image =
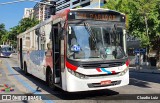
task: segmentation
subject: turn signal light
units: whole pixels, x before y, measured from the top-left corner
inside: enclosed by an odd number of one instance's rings
[[[129,65],[129,61],[130,63],[129,59],[128,59],[125,64],[126,64],[127,68]]]

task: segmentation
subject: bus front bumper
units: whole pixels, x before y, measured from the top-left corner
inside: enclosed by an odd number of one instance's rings
[[[127,71],[124,75],[120,76],[117,76],[119,75],[113,77],[113,76],[102,78],[97,77],[85,79],[81,79],[75,76],[68,72],[66,72],[66,76],[67,76],[66,82],[67,86],[66,91],[71,92],[86,91],[94,90],[98,90],[112,88],[123,86],[128,85],[129,83],[129,70],[127,70]],[[110,81],[110,83],[106,84],[105,85],[105,81]]]

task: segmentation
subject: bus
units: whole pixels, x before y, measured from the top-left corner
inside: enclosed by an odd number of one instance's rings
[[[12,46],[8,45],[0,45],[0,56],[3,57],[11,57],[13,52],[13,50]]]
[[[126,44],[125,15],[119,12],[107,9],[82,9],[67,9],[61,12],[54,15],[49,19],[22,33],[17,36],[18,40],[19,56],[19,61],[20,67],[24,70],[25,74],[31,74],[40,79],[46,81],[49,87],[53,89],[60,88],[65,91],[72,92],[85,91],[98,90],[117,87],[124,86],[129,84],[129,62],[128,57],[126,53]]]

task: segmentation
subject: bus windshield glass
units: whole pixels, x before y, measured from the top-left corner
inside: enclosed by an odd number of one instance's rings
[[[12,52],[12,48],[8,46],[9,47],[2,47],[1,50],[3,52]]]
[[[111,60],[122,59],[126,56],[125,55],[123,47],[123,28],[111,26],[99,25],[92,25],[85,23],[82,25],[70,25],[68,28],[68,39],[67,54],[68,58],[73,60],[88,61],[92,61],[107,60]]]

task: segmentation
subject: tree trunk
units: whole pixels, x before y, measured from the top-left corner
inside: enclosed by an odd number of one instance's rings
[[[148,31],[149,32],[148,24],[146,14],[144,17],[145,21],[146,31],[146,35],[149,39]]]
[[[149,41],[150,41],[148,33],[149,31],[147,19],[147,18],[146,14],[144,17],[145,21],[146,31],[146,35]],[[148,63],[148,58],[149,48],[150,48],[148,44],[146,51],[146,60]]]

